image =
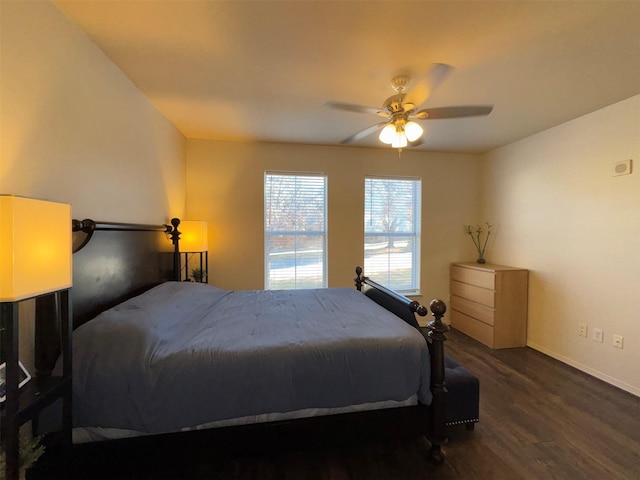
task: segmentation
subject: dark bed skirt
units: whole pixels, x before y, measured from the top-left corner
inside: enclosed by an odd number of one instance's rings
[[[410,406],[330,415],[245,425],[176,432],[77,444],[73,446],[75,459],[88,454],[108,455],[112,454],[125,455],[127,451],[138,451],[147,449],[151,452],[188,445],[205,445],[228,449],[244,451],[248,449],[255,449],[254,453],[273,448],[300,448],[326,442],[331,445],[344,440],[352,441],[356,439],[362,441],[385,438],[391,436],[427,435],[426,428],[429,422],[430,409],[427,405]]]

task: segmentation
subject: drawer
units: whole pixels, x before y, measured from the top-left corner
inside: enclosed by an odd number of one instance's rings
[[[477,320],[476,319],[454,309],[451,312],[451,326],[465,334],[477,340],[491,348],[494,346],[494,328]]]
[[[451,290],[451,294],[456,295],[493,308],[495,307],[495,290],[483,288],[457,281],[452,281],[450,286]]]
[[[455,265],[451,265],[451,279],[461,282],[489,289],[494,289],[495,281],[495,276],[494,272],[488,271],[484,271],[471,268],[467,268]]]
[[[494,326],[494,309],[473,301],[455,295],[451,295],[451,308],[470,316],[488,325]]]

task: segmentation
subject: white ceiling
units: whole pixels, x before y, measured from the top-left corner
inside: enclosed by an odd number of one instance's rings
[[[434,63],[446,63],[456,68],[431,95],[424,107],[485,104],[495,105],[488,117],[422,121],[427,136],[420,150],[483,153],[640,93],[640,1],[408,1],[114,1],[54,0],[57,4],[187,138],[267,141],[335,145],[348,136],[380,121],[377,116],[329,109],[323,105],[330,100],[379,107],[392,93],[390,78],[405,71],[418,78]],[[384,147],[374,134],[354,145]]]

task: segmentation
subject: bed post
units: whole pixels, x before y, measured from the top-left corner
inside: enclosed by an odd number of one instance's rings
[[[364,280],[363,274],[362,276],[363,271],[362,267],[358,266],[356,268],[356,278],[354,279],[355,283],[355,285],[358,291],[362,291],[362,287]]]
[[[173,263],[173,271],[174,281],[180,281],[181,277],[181,265],[179,245],[179,237],[181,233],[178,229],[180,223],[180,219],[176,218],[171,219],[171,224],[173,228],[167,226],[167,233],[170,233],[171,240],[174,246]]]
[[[431,389],[433,396],[429,426],[429,434],[431,445],[429,456],[430,460],[438,464],[444,462],[444,456],[441,447],[447,443],[446,424],[446,411],[447,391],[445,383],[444,342],[446,338],[446,333],[451,328],[441,321],[446,311],[446,304],[440,300],[432,300],[429,306],[435,320],[428,323],[427,327],[429,331],[427,335],[430,342],[429,348],[431,360]]]
[[[429,307],[435,320],[428,323],[426,336],[430,357],[432,402],[427,410],[429,417],[427,435],[431,444],[428,457],[431,462],[441,464],[444,460],[444,454],[441,447],[447,443],[446,416],[447,390],[445,384],[445,366],[444,343],[446,339],[446,333],[451,328],[441,321],[446,311],[446,304],[441,300],[435,299],[430,302]],[[365,277],[362,268],[358,266],[356,270],[355,287],[362,292],[364,284],[368,288],[367,297],[371,291],[377,294],[371,299],[404,320],[422,332],[415,318],[415,313],[421,316],[426,316],[429,310],[416,301],[413,301]],[[410,318],[406,315],[407,309],[410,313]]]

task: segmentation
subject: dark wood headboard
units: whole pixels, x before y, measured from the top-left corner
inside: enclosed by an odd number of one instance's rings
[[[74,244],[80,243],[82,247],[73,254],[73,287],[70,292],[73,308],[73,324],[75,328],[94,317],[99,313],[160,283],[174,279],[174,246],[170,237],[171,227],[166,225],[145,225],[114,223],[101,223],[84,220],[80,222],[74,222],[74,231],[81,224],[89,227],[74,233]],[[80,237],[89,235],[91,240],[84,243]]]

